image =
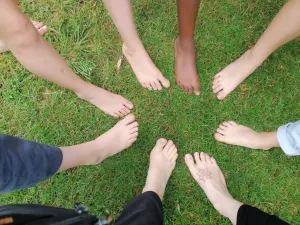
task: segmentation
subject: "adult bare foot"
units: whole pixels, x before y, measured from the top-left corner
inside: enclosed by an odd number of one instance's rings
[[[251,50],[248,50],[238,59],[234,62],[229,65],[221,71],[215,75],[212,88],[215,95],[216,94],[217,99],[221,100],[225,99],[227,95],[228,95],[241,83],[250,75],[260,66],[262,62],[256,62],[254,58],[251,53]]]
[[[200,95],[200,81],[196,66],[196,59],[194,42],[190,41],[186,42],[182,41],[178,38],[175,42],[175,74],[177,83],[186,93],[190,95],[193,93],[196,95]]]
[[[141,51],[135,51],[128,48],[123,43],[123,53],[127,59],[133,70],[138,80],[144,88],[146,88],[150,90],[162,90],[162,86],[166,88],[170,87],[170,82],[165,78],[157,67],[153,63],[145,49],[141,49]]]
[[[111,156],[119,153],[124,150],[128,148],[137,140],[138,134],[138,123],[135,119],[134,115],[130,114],[120,121],[112,128],[108,131],[96,139],[95,139],[93,143],[95,147],[93,150],[95,152],[92,154],[90,154],[89,164],[97,164],[107,158]]]
[[[220,142],[222,142],[228,144],[241,146],[253,149],[259,149],[268,150],[274,147],[279,147],[279,144],[277,140],[277,132],[264,132],[260,133],[253,130],[245,126],[234,123],[236,122],[230,121],[226,121],[221,124],[220,125],[215,134],[215,139]]]
[[[242,203],[236,200],[232,197],[228,191],[223,173],[222,172],[217,164],[215,159],[207,154],[202,152],[201,153],[195,152],[194,155],[194,159],[189,153],[185,157],[185,161],[193,177],[204,191],[207,196],[209,200],[213,205],[216,210],[225,217],[229,218],[234,225],[236,224],[237,216],[238,211]]]
[[[152,191],[158,194],[161,200],[163,200],[165,189],[168,181],[176,164],[176,160],[178,157],[177,148],[171,140],[167,141],[166,139],[159,139],[156,144],[156,145],[152,151],[150,157],[150,164],[147,177],[146,184],[143,190],[143,193],[148,191]]]
[[[45,35],[43,34],[47,33],[48,29],[46,25],[45,25],[41,22],[32,21],[33,24],[37,30],[41,35]],[[0,53],[4,53],[5,52],[10,50],[6,47],[6,46],[3,41],[0,40]]]
[[[88,84],[88,87],[80,93],[77,93],[78,97],[82,99],[86,100],[97,107],[103,111],[107,114],[113,116],[117,118],[126,116],[130,113],[134,106],[133,103],[132,103],[123,97],[119,95],[110,92],[91,84]]]

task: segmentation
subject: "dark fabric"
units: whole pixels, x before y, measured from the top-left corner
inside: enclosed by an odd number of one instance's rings
[[[276,216],[272,215],[270,215],[254,207],[247,205],[242,205],[239,209],[237,217],[237,225],[289,225],[288,223],[280,219]]]
[[[130,202],[127,205],[124,209],[120,216],[115,223],[115,225],[163,225],[163,210],[162,203],[158,195],[154,192],[146,192],[136,197]]]
[[[5,135],[0,135],[0,193],[8,192],[20,189],[25,189],[33,186],[39,182],[46,180],[55,174],[58,170],[62,162],[63,156],[61,151],[58,147],[53,147],[34,142],[21,139],[17,137]]]

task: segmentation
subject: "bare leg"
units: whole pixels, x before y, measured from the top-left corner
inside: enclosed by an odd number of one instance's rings
[[[185,161],[193,177],[203,190],[214,207],[220,214],[226,217],[231,221],[233,225],[237,225],[237,217],[239,209],[243,204],[232,197],[228,191],[223,173],[222,172],[217,164],[215,158],[211,157],[206,153],[200,152],[202,153],[194,152],[194,158],[189,154],[185,156]]]
[[[134,25],[132,8],[130,0],[125,0],[121,1],[117,0],[103,0],[123,40],[123,53],[127,59],[133,70],[138,80],[144,88],[148,88],[150,90],[161,90],[163,86],[167,88],[171,85],[169,82],[162,74],[159,70],[154,64],[150,58],[143,45],[137,33],[135,25]]]
[[[196,21],[200,4],[200,0],[177,0],[178,19],[179,25],[179,36],[175,42],[175,72],[177,84],[188,94],[190,95],[193,93],[196,95],[200,95],[200,83],[199,76],[197,72],[196,63],[196,57],[194,39],[194,33]]]
[[[261,37],[253,48],[249,50],[237,60],[228,66],[216,75],[213,84],[213,91],[216,95],[219,100],[222,100],[229,94],[242,82],[258,68],[270,54],[271,54],[277,49],[286,43],[292,40],[300,35],[300,0],[289,0],[280,11],[271,23],[267,29]]]
[[[163,200],[165,189],[168,181],[176,164],[176,161],[178,157],[177,148],[171,140],[168,141],[164,139],[159,139],[156,144],[156,145],[152,151],[150,157],[150,164],[147,179],[143,192],[152,191],[158,194],[161,200]]]
[[[268,150],[275,147],[280,147],[279,143],[277,139],[277,131],[271,132],[257,132],[245,126],[236,123],[232,121],[226,121],[219,125],[215,134],[215,139],[220,142],[233,145],[241,146],[253,149],[257,149]]]
[[[111,129],[96,139],[90,142],[85,143],[78,145],[66,147],[61,147],[63,155],[63,161],[60,167],[59,172],[81,165],[90,165],[97,164],[103,161],[103,160],[124,150],[131,146],[137,139],[138,133],[138,124],[135,120],[135,117],[132,115],[127,115],[124,119],[120,121]]]
[[[33,73],[43,78],[75,92],[79,97],[88,101],[112,116],[119,117],[127,115],[133,107],[132,103],[120,96],[109,92],[84,81],[74,73],[71,69],[55,50],[53,49],[51,45],[42,38],[26,15],[20,11],[16,3],[9,0],[2,0],[0,3],[0,39],[4,42],[7,47],[20,62],[23,66]]]

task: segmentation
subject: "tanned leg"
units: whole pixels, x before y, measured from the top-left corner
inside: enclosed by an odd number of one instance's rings
[[[177,0],[178,19],[179,27],[179,36],[175,42],[175,74],[177,83],[186,93],[190,95],[193,93],[196,95],[200,95],[200,83],[199,76],[197,72],[196,63],[196,57],[194,39],[194,33],[196,21],[200,4],[200,0]]]

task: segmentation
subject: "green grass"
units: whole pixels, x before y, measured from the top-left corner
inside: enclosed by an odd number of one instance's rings
[[[138,84],[127,62],[122,65],[120,72],[116,72],[116,62],[122,57],[121,48],[122,42],[103,4],[94,0],[84,1],[64,0],[28,0],[22,2],[22,8],[33,19],[43,21],[51,28],[51,32],[45,36],[83,79],[122,95],[135,103],[134,113],[140,125],[139,139],[131,148],[97,166],[81,167],[64,172],[30,189],[0,196],[0,204],[15,203],[37,203],[71,208],[76,201],[89,207],[94,214],[103,216],[107,209],[115,219],[128,201],[141,192],[146,177],[150,152],[157,138],[162,136],[173,140],[178,146],[180,157],[167,188],[164,204],[166,225],[174,224],[223,225],[231,223],[216,212],[190,175],[182,159],[185,154],[197,151],[205,151],[216,157],[227,179],[230,192],[239,200],[258,207],[263,210],[278,215],[293,225],[300,224],[300,214],[299,157],[288,158],[279,148],[269,152],[257,151],[216,143],[213,138],[214,132],[219,123],[225,120],[233,120],[261,131],[267,130],[271,131],[288,122],[298,120],[300,113],[299,67],[300,69],[299,40],[294,40],[277,51],[255,73],[224,101],[218,102],[210,89],[214,74],[241,55],[248,47],[252,46],[285,2],[280,0],[267,1],[233,0],[226,1],[212,0],[203,0],[199,14],[195,36],[197,47],[197,65],[201,80],[202,95],[198,97],[185,95],[175,84],[173,65],[173,42],[177,35],[176,0],[169,1],[147,0],[134,1],[135,21],[142,40],[154,61],[172,84],[171,88],[158,93],[146,91]],[[86,102],[80,100],[72,93],[32,75],[21,66],[11,54],[7,53],[0,56],[0,132],[52,145],[62,146],[76,144],[93,139],[112,127],[117,121]]]

